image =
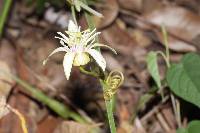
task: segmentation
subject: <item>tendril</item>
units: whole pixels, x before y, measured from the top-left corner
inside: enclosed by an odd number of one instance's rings
[[[124,80],[124,77],[122,72],[115,70],[113,71],[111,71],[108,76],[106,80],[107,87],[105,88],[104,92],[104,96],[105,100],[110,100],[117,91],[119,87],[120,87]]]

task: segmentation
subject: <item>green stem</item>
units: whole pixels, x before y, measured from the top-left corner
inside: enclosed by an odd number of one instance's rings
[[[3,28],[8,14],[10,7],[12,3],[12,0],[4,0],[5,4],[4,4],[2,13],[0,17],[0,39],[1,37],[3,32]]]
[[[82,8],[91,13],[94,15],[98,16],[99,17],[103,17],[103,15],[94,10],[87,5],[87,1],[85,0],[84,1],[84,3],[80,1],[79,2],[79,3],[81,7]]]
[[[85,17],[88,25],[91,30],[95,29],[95,26],[94,21],[91,14],[87,12],[84,12]],[[86,5],[87,3],[87,1],[85,0],[83,0]]]
[[[180,107],[180,103],[178,99],[177,100],[173,94],[169,94],[171,95],[171,98],[173,110],[175,114],[177,123],[179,128],[181,127],[181,118]],[[168,43],[168,38],[166,29],[164,25],[163,24],[161,28],[164,39],[164,43],[166,48],[166,55],[164,55],[165,60],[167,64],[167,67],[170,68],[170,55]]]
[[[87,75],[88,75],[98,78],[99,76],[94,72],[90,72],[86,70],[81,66],[79,68],[81,72]]]
[[[114,119],[113,112],[114,100],[115,102],[114,95],[111,99],[107,100],[105,100],[106,109],[107,113],[108,120],[111,132],[112,133],[116,133],[116,128]],[[97,75],[96,77],[96,73],[94,76],[94,73],[86,71],[86,70],[83,69],[85,68],[80,67],[80,71],[87,75],[93,76],[97,78],[99,77]],[[104,94],[106,92],[104,91],[108,88],[106,87],[110,87],[103,81],[105,80],[100,79],[100,83],[103,89]]]
[[[114,96],[110,99],[109,100],[105,100],[106,107],[107,113],[107,115],[108,119],[111,132],[112,133],[116,133],[116,128],[113,114],[113,110]],[[101,86],[103,87],[103,91],[105,91],[108,86],[106,84],[103,80],[100,80]]]
[[[165,55],[166,59],[165,58],[167,65],[167,67],[170,67],[170,62],[169,64],[170,60],[170,54],[169,50],[168,41],[167,32],[164,25],[163,24],[161,28],[164,39],[164,44],[166,48],[166,57]]]
[[[109,124],[111,132],[112,133],[116,133],[116,128],[113,114],[113,106],[114,98],[112,97],[113,98],[109,100],[105,100],[106,107],[107,111],[108,121],[109,119]]]
[[[77,23],[76,16],[75,7],[73,6],[71,6],[71,10],[73,19],[76,25],[79,25]]]
[[[156,53],[161,55],[165,61],[165,62],[167,66],[168,69],[170,67],[170,63],[168,58],[163,52],[159,51],[156,52]]]

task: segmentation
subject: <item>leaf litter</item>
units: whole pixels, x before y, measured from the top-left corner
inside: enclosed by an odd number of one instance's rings
[[[153,3],[146,0],[112,0],[105,1],[97,5],[97,9],[105,15],[102,21],[95,18],[97,26],[102,33],[100,41],[113,47],[117,50],[119,55],[116,59],[107,51],[103,48],[102,51],[108,61],[108,67],[111,69],[115,68],[123,71],[126,79],[124,84],[120,89],[117,95],[117,102],[116,107],[117,109],[116,118],[118,118],[118,131],[121,133],[126,133],[135,131],[139,133],[152,132],[150,133],[165,132],[175,132],[176,126],[173,113],[168,99],[162,103],[160,97],[156,95],[144,102],[144,108],[138,111],[137,108],[140,98],[153,87],[152,80],[147,72],[147,68],[145,60],[148,52],[153,49],[164,50],[163,38],[160,29],[161,24],[165,25],[169,36],[169,46],[171,54],[171,60],[179,61],[184,52],[193,51],[199,51],[200,21],[199,13],[200,9],[199,3],[195,0],[188,1],[186,0],[153,0]],[[42,67],[42,61],[48,54],[53,49],[57,47],[58,42],[52,39],[58,29],[62,31],[62,27],[68,20],[70,12],[62,7],[46,6],[46,17],[42,15],[38,17],[33,7],[28,7],[21,1],[17,1],[13,6],[13,11],[7,23],[4,37],[0,43],[0,69],[17,74],[27,82],[35,86],[50,96],[64,103],[75,111],[82,112],[81,114],[94,122],[94,126],[98,123],[105,123],[105,116],[101,114],[105,111],[105,107],[101,93],[101,88],[95,84],[95,79],[82,75],[75,69],[72,70],[72,78],[69,82],[65,80],[62,68],[62,53],[53,57],[48,66]],[[9,76],[0,74],[0,95],[5,95],[8,99],[8,103],[20,110],[26,117],[31,132],[43,132],[45,131],[58,133],[79,132],[81,131],[86,133],[93,126],[62,119],[56,115],[47,108],[33,99],[20,86],[14,86],[15,82]],[[20,132],[20,129],[11,114],[2,120],[3,125],[0,126],[1,131]],[[47,13],[51,13],[52,9],[55,9],[53,13],[58,20],[62,20],[61,24],[50,19]],[[163,61],[159,60],[157,65],[161,66],[160,73],[164,74],[165,70]],[[99,126],[102,132],[106,132],[108,128],[105,124]],[[52,126],[51,131],[48,130],[48,124],[54,124],[58,122],[60,126]],[[5,128],[9,123],[9,128],[15,127],[14,131]],[[136,113],[135,119],[135,123],[130,120]],[[84,25],[87,23],[80,21]]]

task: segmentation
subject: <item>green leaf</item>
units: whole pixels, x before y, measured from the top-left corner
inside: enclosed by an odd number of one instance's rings
[[[193,84],[195,85],[199,92],[200,92],[200,56],[194,53],[189,53],[191,54],[186,54],[182,60],[182,61],[185,71],[189,77],[191,77]]]
[[[188,133],[187,129],[183,128],[178,128],[180,129],[177,129],[176,133]]]
[[[200,121],[198,120],[193,120],[193,121],[189,123],[188,128],[188,133],[199,133],[200,131]]]
[[[200,131],[200,121],[198,120],[194,120],[189,123],[187,128],[181,128],[177,129],[176,133],[199,133]]]
[[[167,81],[169,85],[171,90],[178,96],[191,103],[192,103],[197,106],[200,107],[200,84],[198,83],[200,80],[200,57],[196,54],[191,54],[191,53],[185,55],[180,63],[176,65],[172,65],[169,69],[167,73]]]
[[[159,72],[157,61],[157,53],[155,52],[150,52],[149,54],[148,52],[147,59],[147,64],[148,70],[150,73],[152,77],[156,83],[157,87],[160,88],[161,88],[161,82]]]

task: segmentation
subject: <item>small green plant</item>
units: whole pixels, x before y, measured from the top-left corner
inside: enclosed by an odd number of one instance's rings
[[[177,96],[199,107],[200,107],[200,81],[199,83],[200,75],[200,56],[197,54],[193,53],[189,53],[183,56],[182,60],[177,64],[171,64],[170,61],[170,55],[168,46],[167,33],[163,25],[162,27],[162,31],[164,39],[166,50],[165,52],[159,51],[152,52],[148,53],[147,60],[147,64],[148,70],[155,82],[158,89],[158,92],[162,95],[160,96],[165,97],[163,92],[164,86],[168,86],[170,90],[170,95],[174,112],[178,126],[180,128],[182,127],[181,120],[180,107],[180,103],[178,99],[175,97]],[[162,56],[166,63],[167,69],[166,75],[164,80],[162,83],[161,81],[159,73],[159,68],[157,62],[157,58],[158,54]],[[190,131],[191,132],[184,130],[186,129],[180,129],[176,133],[195,133]],[[189,125],[191,131],[193,127],[194,126],[190,126],[190,123]]]

